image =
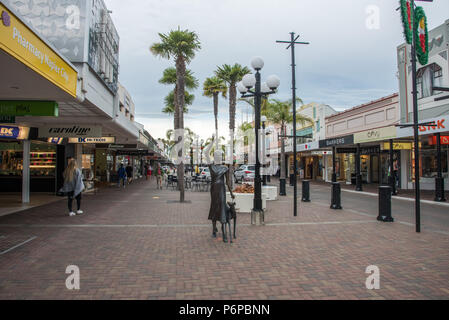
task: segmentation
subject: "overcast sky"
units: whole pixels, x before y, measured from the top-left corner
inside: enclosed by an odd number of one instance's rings
[[[212,100],[201,95],[202,82],[220,65],[239,63],[248,67],[252,56],[261,56],[266,64],[262,71],[262,80],[271,74],[277,74],[281,79],[280,91],[272,98],[291,99],[291,82],[290,51],[280,44],[276,44],[276,40],[288,40],[292,31],[300,35],[300,39],[311,44],[297,47],[296,57],[297,69],[297,94],[305,103],[316,102],[327,104],[340,111],[397,92],[398,86],[396,60],[396,47],[403,43],[402,28],[397,0],[203,0],[105,0],[120,36],[120,69],[119,80],[131,94],[136,106],[136,120],[142,123],[154,138],[164,137],[167,129],[173,128],[173,118],[161,113],[164,98],[172,88],[158,83],[164,69],[174,65],[173,61],[164,60],[152,55],[149,50],[150,45],[160,41],[158,35],[180,27],[198,33],[202,48],[188,67],[200,81],[200,88],[193,92],[196,98],[185,118],[185,125],[205,139],[214,133],[213,107]],[[416,2],[423,6],[427,14],[429,30],[449,19],[449,0],[434,0],[434,3]],[[228,100],[219,99],[219,134],[228,136]],[[245,103],[239,102],[237,110],[237,125],[246,120],[248,108]],[[367,28],[367,21],[376,23],[370,17],[374,16],[370,6],[379,8],[379,28]]]

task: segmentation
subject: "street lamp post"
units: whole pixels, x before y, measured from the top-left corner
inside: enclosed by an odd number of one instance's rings
[[[263,168],[263,186],[266,186],[267,184],[266,165],[265,161],[266,153],[266,140],[265,127],[267,119],[266,115],[261,117],[262,125],[262,129],[263,133],[262,138],[263,136],[262,146],[264,159]]]
[[[264,212],[262,206],[262,193],[260,169],[259,146],[259,140],[261,116],[261,103],[262,97],[275,93],[280,83],[280,79],[274,75],[269,76],[266,82],[261,83],[261,76],[259,71],[263,68],[264,62],[262,58],[258,57],[254,57],[251,61],[251,65],[256,72],[255,74],[248,74],[244,76],[242,80],[238,85],[238,91],[242,94],[242,98],[253,97],[255,101],[255,143],[256,161],[255,170],[254,193],[254,200],[253,209],[251,213],[251,224],[264,224]]]
[[[298,42],[299,35],[295,37],[295,33],[291,31],[290,36],[291,36],[289,41],[275,41],[278,43],[282,43],[289,44],[286,49],[291,49],[291,57],[292,79],[292,94],[293,116],[293,138],[294,174],[294,216],[297,216],[297,176],[298,172],[297,153],[297,147],[296,116],[296,78],[295,47],[296,44],[301,44],[308,45],[309,42]],[[283,181],[281,179],[281,184],[283,183],[285,188],[285,180]]]

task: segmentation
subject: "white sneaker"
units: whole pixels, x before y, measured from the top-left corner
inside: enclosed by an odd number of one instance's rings
[[[83,214],[83,211],[81,210],[79,210],[75,213],[78,215]]]
[[[77,215],[73,212],[70,212],[69,215],[70,216],[74,216]]]

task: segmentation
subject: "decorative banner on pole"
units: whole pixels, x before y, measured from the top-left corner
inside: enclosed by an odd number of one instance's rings
[[[400,0],[400,5],[402,21],[404,29],[404,36],[407,43],[410,44],[412,43],[412,24],[411,1],[409,0]]]
[[[416,48],[416,52],[418,60],[421,65],[426,65],[428,62],[428,52],[429,54],[428,45],[428,38],[427,19],[424,11],[422,7],[417,7],[415,10],[415,17],[416,41],[417,45]]]

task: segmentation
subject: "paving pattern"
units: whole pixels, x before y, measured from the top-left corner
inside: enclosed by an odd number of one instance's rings
[[[210,201],[209,193],[188,192],[186,197],[191,203],[173,203],[178,197],[178,192],[169,190],[156,190],[155,182],[139,181],[124,190],[112,188],[84,196],[82,205],[85,215],[68,217],[65,200],[0,217],[0,281],[0,299],[338,299],[449,299],[449,235],[429,230],[416,235],[413,226],[403,223],[380,223],[369,213],[368,206],[377,206],[377,199],[367,199],[367,206],[356,209],[331,210],[327,201],[316,196],[311,203],[301,203],[299,217],[292,217],[292,195],[268,203],[265,226],[250,226],[250,214],[238,214],[237,240],[230,245],[211,237],[211,227],[207,219]],[[369,265],[378,265],[380,272],[380,290],[368,290],[364,284],[368,275],[365,271]],[[68,276],[65,272],[68,265],[77,265],[80,271],[80,290],[67,290],[65,283]]]

